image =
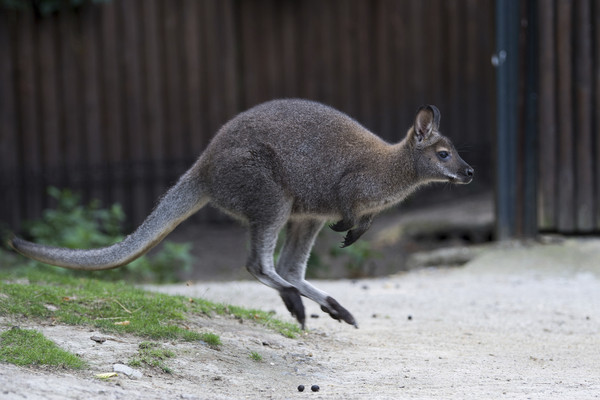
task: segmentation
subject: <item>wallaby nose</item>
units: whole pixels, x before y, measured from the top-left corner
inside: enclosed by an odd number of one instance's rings
[[[474,169],[471,167],[467,167],[466,171],[464,172],[466,172],[466,176],[467,176],[472,178],[474,175]]]

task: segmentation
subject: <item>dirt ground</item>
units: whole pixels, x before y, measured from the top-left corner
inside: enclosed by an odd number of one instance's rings
[[[103,333],[74,327],[36,325],[26,321],[2,320],[0,324],[3,330],[15,324],[38,329],[62,347],[78,354],[91,364],[91,368],[78,372],[61,371],[0,365],[0,399],[256,399],[260,398],[403,399],[592,399],[600,396],[600,240],[570,240],[559,244],[493,248],[461,268],[431,268],[374,279],[358,280],[317,281],[315,285],[327,291],[354,314],[359,324],[359,330],[332,320],[310,301],[305,301],[308,313],[320,316],[309,319],[306,335],[290,340],[256,325],[225,317],[190,321],[190,328],[218,333],[224,341],[221,350],[213,350],[201,343],[163,343],[178,354],[169,364],[173,374],[142,368],[143,378],[135,379],[121,376],[104,381],[94,378],[94,374],[112,371],[113,364],[127,361],[136,351],[140,338],[115,336],[100,345],[89,338]],[[274,290],[252,281],[229,282],[151,287],[160,291],[273,310],[283,319],[292,320]],[[254,361],[248,356],[252,352],[260,353],[263,361]],[[312,384],[320,385],[319,393],[309,391]],[[302,394],[296,389],[300,383],[308,387]]]

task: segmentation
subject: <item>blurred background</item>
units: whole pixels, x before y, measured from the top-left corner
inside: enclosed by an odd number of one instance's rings
[[[133,229],[150,211],[159,197],[198,157],[222,124],[239,112],[272,98],[299,97],[320,101],[340,109],[389,142],[402,140],[420,104],[435,104],[442,112],[441,131],[452,139],[464,159],[477,169],[474,183],[464,187],[432,186],[412,197],[402,208],[422,217],[426,224],[403,220],[395,213],[386,214],[373,234],[380,253],[411,233],[414,243],[400,248],[403,255],[426,237],[437,243],[479,243],[497,239],[535,237],[541,233],[592,234],[600,232],[600,177],[598,121],[600,81],[600,5],[590,0],[147,0],[0,0],[0,221],[10,230],[20,232],[24,221],[41,218],[43,210],[57,206],[57,197],[48,196],[47,187],[68,188],[81,194],[84,202],[98,198],[105,205],[120,203],[126,215],[125,231]],[[224,242],[237,244],[241,259],[229,264],[243,263],[244,243],[228,218],[208,206],[176,232],[175,240],[196,240],[199,257],[211,250],[227,253]],[[357,257],[372,258],[372,248]]]

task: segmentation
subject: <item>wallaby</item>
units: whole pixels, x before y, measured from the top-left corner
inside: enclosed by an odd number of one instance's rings
[[[223,126],[196,162],[161,199],[156,207],[138,229],[119,243],[103,248],[88,250],[77,250],[40,245],[14,237],[9,244],[21,254],[45,263],[78,270],[105,270],[125,265],[150,250],[180,223],[209,202],[248,225],[250,236],[250,249],[246,267],[260,282],[277,290],[288,309],[304,329],[305,313],[301,295],[316,302],[335,319],[357,326],[354,317],[331,296],[305,281],[306,264],[316,236],[326,221],[338,221],[329,227],[338,233],[347,231],[342,247],[351,245],[368,230],[375,214],[400,202],[420,186],[432,182],[470,183],[475,172],[459,155],[450,140],[439,133],[440,111],[433,105],[419,107],[413,125],[400,143],[388,144],[345,114],[322,104],[305,100],[285,99],[266,102],[238,115]],[[273,256],[279,232],[287,224],[286,237],[275,268]]]

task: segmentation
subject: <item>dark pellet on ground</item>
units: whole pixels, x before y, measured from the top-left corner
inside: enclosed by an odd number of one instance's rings
[[[298,387],[298,391],[301,392],[303,392],[305,388],[305,386],[303,385],[299,385]]]
[[[314,319],[318,319],[320,316],[317,314],[311,314],[310,317]]]
[[[408,320],[412,320],[413,319],[412,315],[408,315],[407,319],[408,317]]]
[[[313,385],[312,384],[311,389],[314,392],[318,392],[320,389],[321,388],[317,385]]]

